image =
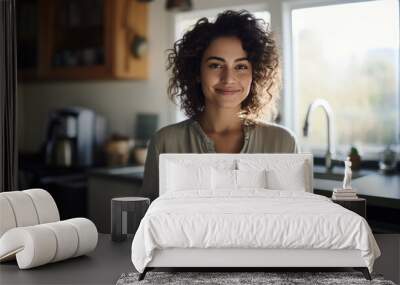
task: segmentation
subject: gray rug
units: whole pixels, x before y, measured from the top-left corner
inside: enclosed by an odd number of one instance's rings
[[[215,285],[220,284],[226,285],[237,284],[268,284],[274,285],[311,284],[338,285],[363,284],[396,285],[392,281],[384,280],[382,276],[372,274],[373,281],[366,280],[361,272],[148,272],[144,280],[138,281],[139,273],[132,273],[122,274],[115,285],[154,284],[170,284],[174,285],[199,284],[211,284]]]

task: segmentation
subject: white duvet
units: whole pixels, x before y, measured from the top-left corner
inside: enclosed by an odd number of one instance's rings
[[[220,192],[218,197],[204,193],[200,195],[195,191],[174,192],[165,194],[155,200],[151,205],[141,222],[132,244],[132,261],[136,269],[141,273],[152,258],[155,249],[176,248],[266,248],[339,249],[359,249],[367,267],[371,273],[374,261],[380,255],[380,251],[369,226],[365,219],[322,196],[305,192],[252,189],[232,192]]]

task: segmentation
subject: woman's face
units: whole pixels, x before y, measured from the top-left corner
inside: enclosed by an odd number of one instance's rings
[[[202,90],[205,97],[206,108],[212,105],[218,108],[227,108],[240,110],[241,102],[249,95],[252,79],[252,66],[247,57],[246,53],[242,47],[241,41],[235,37],[220,37],[211,42],[211,43],[205,51],[202,58],[200,76]]]

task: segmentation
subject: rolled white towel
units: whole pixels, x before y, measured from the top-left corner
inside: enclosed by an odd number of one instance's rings
[[[52,196],[46,191],[42,189],[29,189],[22,192],[29,195],[33,202],[39,219],[38,223],[41,224],[55,222],[60,220],[59,213],[55,202]]]
[[[2,196],[8,200],[13,211],[17,227],[22,227],[35,225],[39,223],[37,213],[33,202],[29,195],[21,191],[12,191],[8,192],[4,192],[0,194]]]
[[[62,222],[57,222],[45,224],[43,226],[48,228],[52,231],[56,238],[57,244],[56,252],[51,262],[55,262],[73,257],[78,247],[78,243],[79,239],[78,234],[74,228],[69,224],[64,221],[60,221]]]
[[[0,237],[8,230],[15,227],[20,227],[59,221],[60,219],[58,210],[54,200],[48,192],[42,189],[28,189],[30,190],[5,192],[0,193]]]
[[[85,254],[95,249],[98,239],[98,233],[96,227],[90,220],[83,218],[76,218],[58,222],[25,227],[20,227],[9,230],[0,238],[0,261],[8,260],[16,256],[17,262],[20,269],[26,269],[39,266],[47,263],[54,262]]]
[[[11,229],[16,227],[16,220],[14,215],[13,210],[9,201],[5,196],[0,195],[0,237],[6,232]]]
[[[78,247],[74,255],[76,257],[90,252],[96,248],[98,240],[98,232],[96,227],[93,222],[85,218],[73,218],[68,220],[62,221],[68,223],[74,226],[77,231],[79,240],[78,243]]]
[[[0,261],[13,259],[16,255],[17,262],[20,269],[26,269],[42,265],[51,262],[55,255],[57,248],[57,240],[52,230],[41,225],[35,225],[37,226],[22,227],[14,228],[6,232],[0,239]]]

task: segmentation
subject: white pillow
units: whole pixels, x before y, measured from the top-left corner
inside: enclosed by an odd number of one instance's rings
[[[303,163],[292,164],[290,171],[281,171],[283,170],[278,168],[268,170],[267,173],[268,189],[278,190],[302,191],[306,191],[305,163]]]
[[[214,185],[211,187],[215,190],[221,189],[230,190],[236,190],[237,186],[236,177],[236,170],[228,169],[217,169],[213,167],[212,170],[212,184]]]
[[[308,183],[308,179],[306,179],[306,161],[297,159],[290,157],[284,158],[286,159],[281,158],[273,160],[258,159],[238,159],[238,166],[239,170],[256,170],[265,169],[266,171],[267,189],[279,190],[306,191]]]
[[[265,169],[261,170],[236,170],[222,169],[218,169],[212,168],[212,181],[214,190],[229,190],[233,191],[242,188],[267,188],[267,177]]]
[[[267,172],[264,168],[263,170],[236,170],[237,178],[237,186],[239,189],[242,188],[266,188],[268,187],[267,180]]]
[[[167,191],[181,191],[197,189],[206,189],[211,190],[211,167],[203,166],[189,166],[170,162],[168,164],[166,184]]]

